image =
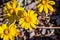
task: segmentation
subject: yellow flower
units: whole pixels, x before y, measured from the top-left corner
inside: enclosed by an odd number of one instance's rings
[[[17,36],[17,32],[18,32],[16,28],[17,28],[15,24],[12,23],[10,26],[5,25],[7,24],[2,24],[2,26],[0,28],[0,37],[4,39],[2,40],[14,40],[14,37]]]
[[[28,29],[31,30],[34,28],[36,28],[36,24],[38,23],[37,20],[37,14],[32,10],[28,10],[28,14],[27,12],[24,12],[24,17],[20,18],[19,22],[20,20],[19,25],[20,23],[21,27],[26,29],[27,31]]]
[[[53,5],[55,5],[55,2],[53,1],[46,0],[43,0],[39,1],[40,3],[37,7],[40,13],[41,12],[44,10],[46,14],[48,14],[48,10],[52,12],[54,12],[55,11],[52,6]]]
[[[20,2],[17,2],[16,0],[14,1],[7,2],[5,6],[3,12],[4,10],[4,14],[5,13],[9,16],[14,15],[18,15],[18,11],[21,11],[25,9],[20,6]]]

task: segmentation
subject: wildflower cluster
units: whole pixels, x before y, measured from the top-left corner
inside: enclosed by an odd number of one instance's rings
[[[2,40],[15,40],[14,36],[15,38],[18,34],[18,25],[17,27],[15,23],[18,22],[18,24],[20,27],[21,28],[26,30],[30,30],[30,31],[37,28],[38,22],[39,24],[38,20],[38,16],[39,14],[35,11],[31,9],[27,10],[24,10],[26,9],[19,4],[21,3],[15,0],[11,0],[13,1],[10,1],[4,4],[6,5],[3,7],[4,17],[6,19],[8,19],[8,24],[2,24],[0,27],[0,37],[4,39]],[[46,15],[47,14],[50,12],[48,11],[53,12],[55,11],[51,5],[55,5],[55,2],[54,1],[44,0],[37,0],[38,4],[37,3],[36,10],[37,8],[39,13],[43,13],[43,11]]]

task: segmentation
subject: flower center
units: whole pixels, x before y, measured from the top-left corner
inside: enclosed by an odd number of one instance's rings
[[[10,13],[13,14],[15,14],[15,9],[11,8],[13,9],[10,9]]]
[[[26,22],[31,22],[31,18],[29,16],[27,17],[26,18]]]
[[[43,5],[47,3],[47,0],[42,0],[42,3]]]
[[[5,29],[4,32],[5,35],[8,35],[9,33],[9,29]]]

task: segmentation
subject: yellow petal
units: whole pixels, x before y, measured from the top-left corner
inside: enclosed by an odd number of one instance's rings
[[[4,33],[3,32],[3,30],[1,26],[0,27],[0,34]]]
[[[19,23],[20,25],[25,21],[20,21]]]
[[[8,6],[6,6],[8,9],[12,8],[10,2],[9,1],[6,5]]]
[[[9,13],[6,15],[11,16],[11,14]]]
[[[52,6],[48,4],[47,3],[47,8],[51,11],[53,12],[54,10]]]
[[[25,27],[25,23],[24,21],[21,25],[22,29],[23,28]]]
[[[20,6],[20,2],[18,2],[17,6],[18,4],[17,8],[21,7]]]
[[[28,15],[27,14],[26,10],[23,10],[23,13],[24,17]]]
[[[36,18],[38,15],[37,13],[34,14]]]
[[[48,9],[46,5],[45,4],[44,9],[45,13],[48,14]]]
[[[7,11],[6,5],[3,9],[4,9],[3,12],[6,13]]]
[[[38,8],[43,4],[40,4],[36,7]]]
[[[20,26],[24,21],[24,18],[19,19],[20,23],[19,21]]]
[[[16,30],[17,26],[13,23],[8,27],[14,29],[15,28]]]
[[[38,24],[37,19],[36,21],[31,21],[35,24]]]
[[[56,2],[52,1],[47,2],[52,5],[55,5],[55,3]]]
[[[30,12],[30,16],[32,16],[33,15],[35,11],[31,10]]]
[[[32,31],[32,29],[29,25],[29,30]]]
[[[36,29],[36,25],[32,23],[31,22],[31,27]]]
[[[17,31],[17,27],[13,22],[9,27],[11,34],[11,35],[15,36]]]
[[[31,10],[28,10],[28,15],[30,15]]]
[[[28,10],[28,15],[33,15],[35,11],[31,10]]]
[[[28,30],[28,26],[25,26],[25,30]]]
[[[1,36],[2,39],[4,36],[3,32],[0,36]]]
[[[10,35],[15,36],[16,36],[17,30],[18,29],[15,29],[11,28],[10,31]]]
[[[9,38],[10,40],[14,40],[14,37],[10,35]]]
[[[6,24],[2,24],[2,26],[3,30],[7,28],[7,25]]]
[[[28,29],[30,25],[29,23],[26,23],[25,29],[28,30]]]
[[[6,12],[7,9],[5,5],[4,9]]]
[[[37,14],[33,14],[31,17],[33,22],[35,20],[36,22],[37,18]],[[33,19],[33,17],[34,17],[34,18]]]
[[[12,4],[13,9],[17,8],[16,7],[16,3],[15,0]]]
[[[43,5],[41,5],[39,9],[39,12],[42,12],[43,10]]]
[[[3,39],[4,40],[9,40],[8,36],[5,35]]]

